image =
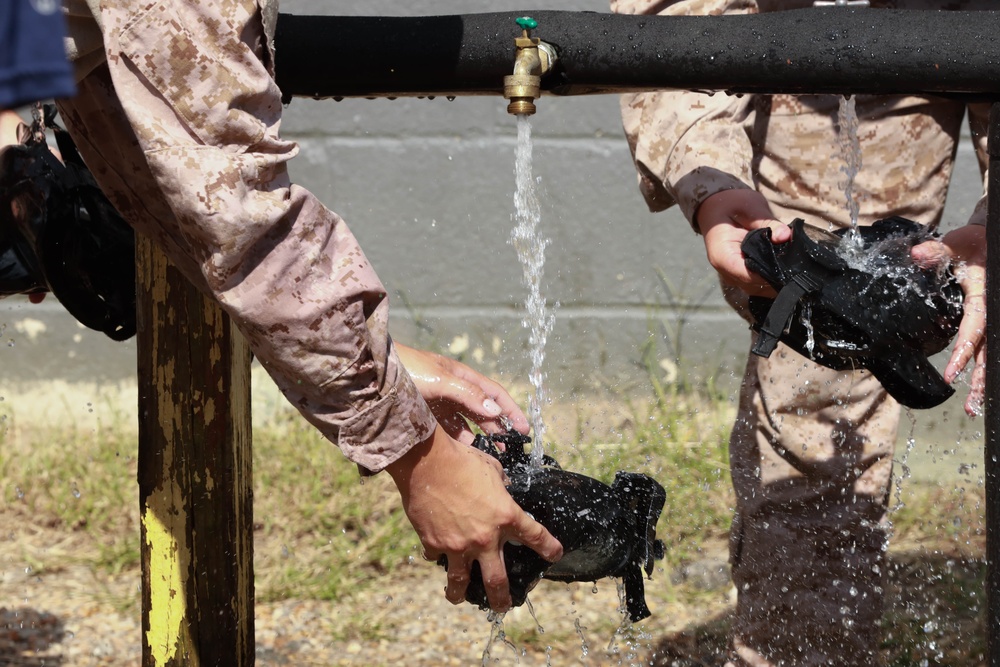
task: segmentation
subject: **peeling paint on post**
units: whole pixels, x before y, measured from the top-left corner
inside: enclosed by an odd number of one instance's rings
[[[143,667],[251,666],[254,662],[252,535],[252,492],[249,349],[225,313],[193,287],[152,243],[140,237],[137,241],[138,290],[139,480],[142,539]]]

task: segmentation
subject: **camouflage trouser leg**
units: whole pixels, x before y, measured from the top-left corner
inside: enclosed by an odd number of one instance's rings
[[[732,665],[769,666],[838,665],[860,667],[878,664],[879,624],[882,612],[886,514],[899,407],[868,372],[839,372],[817,366],[781,344],[767,360],[750,355],[742,388],[738,416],[730,441],[732,476],[737,498],[737,511],[731,533],[731,563],[738,599],[734,628]]]

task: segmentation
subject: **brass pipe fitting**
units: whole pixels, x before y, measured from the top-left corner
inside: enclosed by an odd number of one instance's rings
[[[509,100],[507,111],[513,115],[533,115],[536,111],[534,100],[541,96],[541,77],[550,70],[556,59],[555,49],[550,45],[530,36],[530,30],[537,27],[537,21],[528,17],[520,17],[516,21],[522,29],[522,35],[515,39],[516,54],[513,74],[504,77],[504,97]]]

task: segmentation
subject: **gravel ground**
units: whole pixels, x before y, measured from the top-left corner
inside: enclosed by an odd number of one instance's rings
[[[507,665],[705,667],[722,665],[728,615],[735,596],[725,564],[723,543],[705,549],[702,560],[674,573],[656,572],[646,586],[646,599],[654,615],[639,625],[621,628],[616,582],[570,585],[542,581],[531,595],[534,617],[527,606],[508,612],[499,638],[484,613],[467,604],[452,606],[443,598],[444,575],[440,569],[422,561],[401,567],[396,575],[358,591],[335,604],[317,600],[287,600],[257,603],[255,611],[256,664],[262,667]],[[81,564],[80,554],[94,546],[87,536],[16,522],[0,507],[0,667],[132,667],[140,663],[139,572],[134,566],[113,576]],[[972,558],[909,544],[905,550],[890,552],[887,610],[883,630],[891,640],[884,645],[884,664],[978,667],[985,666],[984,567],[981,555]]]
[[[338,603],[312,600],[289,600],[256,604],[255,622],[257,664],[262,666],[379,665],[435,666],[484,664],[484,651],[489,648],[488,665],[619,665],[648,664],[652,647],[664,633],[679,629],[694,617],[703,619],[724,614],[732,595],[721,559],[708,558],[702,568],[688,571],[691,576],[706,579],[702,587],[714,589],[694,608],[677,600],[668,576],[659,571],[647,585],[647,600],[655,615],[642,624],[622,629],[616,582],[569,585],[543,581],[531,596],[534,618],[527,606],[510,611],[503,620],[504,639],[490,637],[494,630],[485,614],[470,605],[452,606],[443,597],[444,573],[423,561],[402,568],[400,574]],[[0,542],[0,665],[15,667],[41,666],[106,667],[132,666],[140,663],[139,572],[133,568],[112,576],[71,564],[49,570],[32,568],[31,562],[72,562],[78,539],[41,528],[9,525],[0,514],[5,537]]]

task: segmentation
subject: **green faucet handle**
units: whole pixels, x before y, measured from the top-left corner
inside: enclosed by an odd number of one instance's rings
[[[520,17],[515,20],[516,24],[524,30],[531,30],[537,28],[538,24],[537,20],[530,17],[524,16],[526,17]]]

